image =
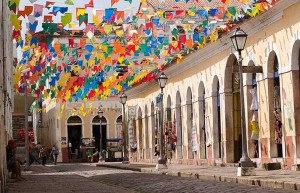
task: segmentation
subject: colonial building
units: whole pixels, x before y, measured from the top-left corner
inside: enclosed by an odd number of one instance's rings
[[[37,135],[40,136],[39,142],[46,146],[50,147],[56,144],[60,151],[58,161],[66,162],[78,160],[74,155],[70,157],[70,153],[75,154],[75,152],[80,150],[81,142],[82,138],[89,138],[95,140],[95,145],[99,150],[100,138],[100,120],[98,116],[98,108],[105,112],[104,113],[101,123],[103,144],[105,151],[108,144],[107,139],[121,139],[122,123],[122,114],[121,105],[119,102],[119,98],[110,98],[106,100],[100,100],[98,99],[89,101],[82,100],[71,94],[70,99],[67,101],[62,102],[61,100],[57,103],[55,98],[50,99],[48,96],[44,96],[44,100],[42,103],[42,110],[40,114],[41,127]],[[74,44],[74,48],[71,50],[77,50],[78,54],[76,64],[70,64],[71,71],[72,71],[70,76],[76,76],[80,73],[83,77],[83,73],[95,73],[93,72],[87,72],[83,70],[81,71],[76,68],[78,65],[80,60],[84,61],[84,56],[85,50],[75,46],[80,44],[83,39],[88,39],[80,33],[72,36],[53,36],[53,45],[58,45],[69,44],[71,39]],[[57,67],[62,67],[67,60],[67,59],[57,62]],[[49,79],[46,84],[46,89],[50,89]],[[75,84],[71,87],[75,89],[76,85]]]
[[[260,166],[264,163],[280,162],[283,168],[291,168],[300,162],[300,82],[299,78],[300,54],[300,2],[280,0],[269,10],[242,23],[240,27],[249,35],[247,41],[245,49],[242,53],[243,66],[262,66],[264,73],[250,74],[244,74],[243,88],[245,95],[247,145],[250,158]],[[241,120],[240,92],[238,76],[232,70],[237,64],[238,54],[233,48],[230,38],[234,30],[223,34],[215,43],[210,43],[194,53],[187,55],[181,63],[168,66],[164,71],[168,78],[163,97],[165,122],[171,122],[177,137],[176,147],[171,161],[177,164],[207,164],[211,165],[237,163],[241,157]],[[126,112],[130,106],[135,106],[134,129],[133,136],[137,144],[137,151],[130,156],[132,160],[151,162],[155,162],[154,147],[156,115],[155,104],[160,91],[159,85],[155,80],[133,87],[125,92],[129,96],[126,106]],[[156,6],[143,6],[150,10]],[[192,142],[196,137],[196,143]],[[255,104],[257,96],[257,105]]]
[[[11,28],[9,20],[9,10],[7,5],[8,1],[1,1],[0,6],[1,7],[0,12],[0,27],[1,25],[0,34],[0,192],[4,191],[5,186],[7,177],[6,162],[6,146],[9,139],[12,139],[12,116],[11,116],[14,106],[14,95],[12,91],[13,89],[13,60],[15,56],[14,54],[12,41],[10,41],[11,33]]]
[[[58,161],[67,162],[76,160],[74,155],[71,160],[69,153],[75,154],[77,148],[79,152],[81,143],[80,142],[82,138],[95,138],[95,147],[99,149],[100,139],[100,120],[98,116],[98,112],[99,102],[88,102],[80,101],[75,103],[70,102],[66,102],[62,111],[60,104],[53,103],[46,106],[46,111],[42,113],[42,127],[40,131],[41,139],[41,143],[48,146],[57,145],[60,151]],[[121,139],[122,123],[121,107],[118,100],[109,100],[101,105],[101,108],[104,112],[101,122],[103,145],[105,151],[108,144],[107,139]],[[84,104],[83,113],[79,113],[76,108],[80,109]],[[93,110],[89,110],[92,106]],[[72,144],[70,149],[70,143]]]

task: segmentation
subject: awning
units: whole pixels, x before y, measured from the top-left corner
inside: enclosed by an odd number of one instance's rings
[[[108,139],[105,141],[110,142],[118,142],[123,140],[120,138],[115,138],[113,139]]]

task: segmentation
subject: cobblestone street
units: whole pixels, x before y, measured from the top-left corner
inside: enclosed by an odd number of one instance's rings
[[[27,193],[54,192],[61,193],[78,192],[82,193],[99,192],[148,192],[288,192],[280,189],[267,189],[256,186],[250,186],[238,184],[233,184],[224,182],[208,181],[187,178],[181,177],[142,173],[133,171],[91,166],[87,164],[61,164],[56,166],[50,165],[45,167],[41,166],[32,166],[30,172],[23,173],[27,181],[9,183],[8,193],[18,192]]]

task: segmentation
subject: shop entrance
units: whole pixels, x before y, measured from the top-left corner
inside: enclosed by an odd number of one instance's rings
[[[80,142],[82,135],[82,121],[80,117],[78,116],[70,116],[67,122],[68,133],[68,137],[69,143],[68,142],[69,149],[69,154],[76,153],[76,149],[79,150],[80,146]]]
[[[100,119],[97,115],[96,117],[94,117],[92,124],[92,135],[95,140],[95,146],[99,151],[100,149]],[[107,132],[107,121],[105,117],[102,117],[101,123],[102,133],[102,147],[105,151],[107,148],[106,148],[107,146]]]
[[[99,151],[100,147],[100,125],[93,125],[93,136],[95,140],[95,146]],[[106,129],[106,125],[102,125],[102,147],[105,151],[107,149],[106,146],[107,148],[106,142],[107,144]]]
[[[80,147],[80,141],[82,134],[81,136],[82,130],[81,125],[71,125],[73,126],[68,126],[68,137],[69,141],[72,145],[71,150],[73,151],[70,153],[74,153],[76,149],[79,149]]]
[[[239,161],[242,156],[242,143],[241,124],[241,113],[240,94],[240,86],[239,73],[233,73],[232,76],[232,81],[233,101],[233,113],[234,139],[234,161],[235,163],[239,162]],[[238,65],[236,57],[233,64],[234,65]]]

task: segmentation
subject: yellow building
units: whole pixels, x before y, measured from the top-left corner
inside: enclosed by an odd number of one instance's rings
[[[13,81],[13,61],[16,56],[16,53],[13,49],[13,44],[10,40],[11,36],[12,28],[10,24],[9,19],[10,12],[8,8],[8,1],[0,1],[0,26],[6,26],[0,29],[0,193],[5,191],[8,174],[7,170],[6,161],[6,148],[8,141],[13,138],[12,119],[12,113],[14,110],[14,104]]]
[[[55,107],[55,103],[49,104],[49,110],[47,109],[42,115],[42,123],[43,127],[41,130],[42,139],[41,140],[42,144],[50,146],[56,144],[60,150],[58,161],[67,162],[76,160],[75,155],[76,149],[80,150],[81,140],[83,138],[95,138],[95,147],[99,148],[100,140],[100,120],[98,116],[98,112],[99,102],[88,102],[80,101],[76,103],[68,102],[64,103],[64,108],[61,112],[61,107],[58,103]],[[109,100],[101,105],[101,108],[104,112],[101,125],[103,136],[103,149],[106,149],[107,145],[107,139],[118,139],[122,138],[121,131],[122,133],[122,116],[121,105],[118,100]],[[80,108],[84,105],[85,106],[83,110],[86,114],[79,113],[79,111],[75,111],[76,108]],[[73,154],[72,159],[69,159],[69,155],[70,151]],[[89,110],[92,105],[93,110]],[[70,142],[72,147],[70,149]]]
[[[263,72],[255,75],[249,74],[244,74],[244,85],[246,116],[247,142],[249,157],[259,165],[265,163],[280,162],[283,168],[292,168],[292,166],[300,163],[300,89],[299,70],[300,62],[299,58],[300,46],[300,1],[279,1],[271,9],[243,23],[239,26],[249,35],[245,49],[242,53],[243,66],[262,66]],[[185,57],[180,64],[173,64],[165,69],[168,81],[164,91],[164,99],[165,121],[171,121],[176,129],[177,140],[173,160],[176,164],[220,164],[237,163],[241,156],[241,131],[239,90],[237,74],[232,72],[232,67],[237,65],[238,53],[234,50],[230,38],[233,32],[224,33],[215,43],[211,43],[196,52]],[[156,111],[155,106],[156,98],[161,91],[157,82],[151,81],[132,88],[127,91],[128,99],[126,106],[126,112],[129,106],[135,106],[136,111],[134,119],[134,137],[137,142],[137,151],[131,154],[132,161],[156,162],[156,158],[153,154],[154,146],[155,115]],[[253,139],[251,121],[254,114],[258,114],[257,120],[259,129],[259,135],[257,147]],[[254,87],[257,91],[258,111],[251,110],[252,96],[250,92]],[[197,150],[192,147],[193,124],[196,128]],[[282,122],[282,127],[276,130],[276,124]],[[278,113],[276,122],[274,111]]]
[[[280,162],[283,168],[291,168],[300,163],[300,82],[299,78],[300,26],[300,1],[294,1],[280,0],[269,10],[244,22],[239,26],[249,35],[242,56],[244,66],[261,66],[264,73],[250,74],[244,74],[243,86],[245,98],[247,143],[249,157],[260,166],[264,163]],[[232,72],[233,67],[237,65],[238,53],[234,50],[230,38],[233,31],[222,34],[216,42],[208,44],[196,52],[188,55],[178,64],[173,64],[166,67],[164,72],[168,77],[168,81],[164,91],[164,120],[174,131],[177,138],[172,157],[172,163],[181,164],[207,164],[211,165],[236,163],[240,160],[242,152],[241,146],[242,142],[241,136],[240,95],[239,80],[237,74]],[[100,125],[97,116],[97,109],[100,101],[75,101],[55,104],[44,102],[44,111],[42,117],[42,141],[49,145],[58,144],[60,151],[59,161],[69,162],[69,151],[74,152],[74,146],[78,146],[78,142],[72,144],[72,151],[69,147],[69,141],[74,140],[70,134],[74,129],[74,135],[90,138],[97,137],[93,132],[94,125]],[[134,143],[130,150],[130,161],[156,162],[155,149],[155,136],[157,137],[155,129],[158,125],[158,109],[156,105],[156,97],[161,93],[157,82],[150,81],[126,90],[128,100],[126,104],[127,120],[133,119],[133,130],[132,135]],[[104,113],[106,128],[106,138],[121,138],[121,106],[117,98],[101,101],[102,109],[110,109],[116,105],[115,109]],[[154,0],[149,2],[153,5],[142,4],[140,8],[153,13],[152,9],[159,5]],[[54,44],[67,44],[69,40],[63,37],[52,40]],[[75,44],[79,44],[82,36],[73,37]],[[76,114],[77,110],[81,108],[84,103],[82,113]],[[89,111],[91,105],[93,110]]]

